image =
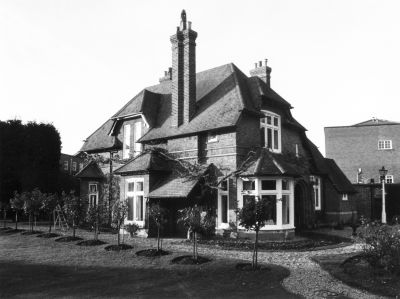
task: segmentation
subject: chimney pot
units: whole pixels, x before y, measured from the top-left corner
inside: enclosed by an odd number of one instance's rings
[[[265,66],[267,66],[268,60],[269,59],[265,59]]]
[[[259,67],[263,66],[262,65],[262,61],[259,61]]]
[[[188,21],[188,29],[191,30],[191,28],[192,22],[190,21]]]
[[[256,69],[258,65],[256,61],[255,66]]]

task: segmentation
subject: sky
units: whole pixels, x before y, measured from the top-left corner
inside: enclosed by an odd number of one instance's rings
[[[400,122],[400,90],[399,86],[400,54],[400,1],[394,0],[312,0],[259,0],[238,1],[212,0],[193,1],[53,0],[0,0],[0,120],[16,119],[52,123],[60,133],[62,142],[62,153],[73,154],[80,150],[83,141],[127,102],[145,87],[157,84],[158,80],[171,65],[171,45],[168,37],[174,34],[179,23],[181,10],[185,9],[193,30],[198,32],[196,54],[197,72],[232,62],[247,75],[257,61],[268,59],[268,64],[272,69],[270,86],[293,106],[292,114],[307,130],[308,137],[325,153],[324,138],[324,127],[352,125],[375,117]]]

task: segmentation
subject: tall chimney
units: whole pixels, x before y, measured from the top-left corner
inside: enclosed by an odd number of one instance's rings
[[[256,76],[258,77],[265,82],[268,87],[270,88],[271,74],[270,76],[272,69],[268,66],[267,65],[268,59],[265,59],[264,66],[260,60],[259,63],[255,63],[255,68],[249,71],[251,76]]]
[[[172,46],[172,107],[171,112],[172,122],[172,126],[177,127],[184,123],[190,122],[195,113],[196,107],[196,69],[195,52],[197,33],[191,29],[191,23],[187,24],[185,9],[181,14],[181,21],[176,33],[170,38]]]

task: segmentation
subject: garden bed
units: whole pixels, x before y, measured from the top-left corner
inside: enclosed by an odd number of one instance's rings
[[[54,240],[57,242],[71,242],[83,240],[82,238],[78,237],[74,236],[76,237],[70,236],[64,236],[66,237],[61,237]]]
[[[25,231],[20,234],[23,235],[32,235],[43,234],[43,231],[38,231],[34,230],[32,231],[28,230],[30,231]]]
[[[351,286],[359,288],[381,296],[395,296],[400,294],[400,277],[383,270],[382,269],[371,267],[364,255],[357,254],[359,255],[349,254],[317,256],[311,258],[315,261],[320,264],[322,268],[338,279]]]
[[[174,264],[187,265],[197,265],[206,263],[211,261],[211,259],[205,257],[199,256],[198,257],[196,261],[193,257],[194,256],[188,255],[184,255],[186,256],[179,256],[175,258],[170,262]]]
[[[170,254],[170,252],[160,249],[161,250],[153,249],[147,249],[136,252],[137,257],[138,256],[151,257],[158,257]]]
[[[81,246],[97,246],[105,244],[108,244],[105,242],[100,240],[96,240],[90,239],[92,240],[88,240],[82,241],[77,243],[76,245]]]
[[[128,250],[133,249],[133,246],[126,244],[122,244],[118,245],[110,245],[105,247],[104,249],[108,251],[117,251]]]
[[[269,271],[272,269],[263,265],[258,264],[256,268],[257,269],[253,269],[252,264],[250,263],[239,263],[234,267],[238,270],[245,271],[254,271],[256,270]]]

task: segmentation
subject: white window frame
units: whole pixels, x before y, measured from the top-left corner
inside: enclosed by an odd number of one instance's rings
[[[77,162],[72,162],[72,171],[75,171],[73,172],[77,171]]]
[[[379,140],[378,143],[378,150],[388,150],[393,149],[392,142],[392,140]]]
[[[134,123],[134,156],[135,156],[139,155],[142,151],[142,144],[137,142],[142,136],[142,122],[140,121]]]
[[[144,195],[144,178],[128,178],[127,180],[126,178],[125,191],[125,199],[128,200],[129,196],[133,198],[132,206],[133,210],[132,217],[133,215],[133,220],[129,220],[127,219],[126,218],[125,223],[136,223],[139,227],[143,228],[144,226],[144,221],[146,217],[146,203]],[[137,205],[138,196],[142,196],[142,208],[143,220],[137,220],[138,216]],[[141,182],[143,187],[141,191],[137,191],[136,188],[136,184],[138,183]],[[134,191],[128,191],[128,187],[129,183],[134,183]]]
[[[252,177],[250,178],[239,178],[237,182],[237,189],[238,207],[241,208],[243,207],[243,197],[246,195],[255,196],[256,200],[263,195],[276,195],[276,225],[266,225],[260,229],[263,230],[275,230],[294,229],[294,182],[293,178],[285,177]],[[289,195],[289,224],[282,224],[282,217],[283,213],[282,206],[282,195]],[[261,190],[262,180],[276,180],[276,190]],[[243,190],[243,181],[248,181],[253,179],[255,182],[255,190]],[[288,184],[288,190],[282,190],[282,180],[287,180]],[[239,226],[240,229],[244,229],[244,227]]]
[[[69,167],[69,165],[68,160],[64,160],[66,161],[63,161],[63,170],[68,171]]]
[[[130,158],[130,150],[131,144],[130,146],[131,136],[131,125],[129,124],[125,124],[123,127],[123,159],[127,159]]]
[[[342,196],[342,200],[344,201],[348,201],[348,194],[347,193],[343,193]]]
[[[218,141],[218,137],[216,133],[214,132],[208,132],[207,137],[207,143],[213,143]]]
[[[281,153],[281,119],[280,115],[277,114],[269,111],[263,110],[260,112],[264,113],[264,118],[260,118],[260,128],[264,128],[264,143],[263,147],[267,148],[272,151],[274,152]],[[272,144],[268,145],[267,131],[271,129],[271,140]],[[276,132],[277,131],[278,136],[278,140],[277,149],[276,147],[274,135],[275,130]],[[267,117],[271,117],[271,124],[267,124]],[[277,119],[278,125],[276,126],[274,125],[274,121],[275,117]]]
[[[98,187],[99,187],[97,182],[89,182],[88,186],[88,190],[89,206],[93,206],[93,205],[97,206],[98,204],[99,196],[99,192]],[[95,190],[93,193],[92,190],[91,186],[95,186]],[[95,200],[93,202],[91,199],[92,196],[95,196]]]
[[[385,178],[385,182],[386,184],[390,184],[394,183],[394,176],[392,175],[386,175]]]
[[[313,196],[315,208],[315,210],[321,210],[321,177],[313,175]]]
[[[218,188],[218,212],[217,217],[218,215],[217,228],[220,229],[228,229],[229,227],[229,220],[230,222],[229,215],[229,179],[227,179],[226,182],[227,186],[226,190],[222,190],[222,188]],[[227,198],[227,222],[222,222],[222,196],[226,196]]]

